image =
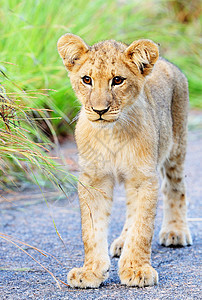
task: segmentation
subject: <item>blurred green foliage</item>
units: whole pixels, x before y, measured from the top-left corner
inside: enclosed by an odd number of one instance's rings
[[[37,185],[40,190],[44,187],[54,190],[57,190],[57,195],[62,194],[63,198],[70,194],[75,188],[76,182],[75,177],[69,174],[67,166],[64,159],[53,154],[53,145],[48,137],[42,133],[37,122],[39,120],[34,117],[34,113],[37,112],[40,120],[41,119],[49,124],[50,120],[46,117],[47,109],[33,109],[28,105],[42,93],[30,92],[25,93],[20,90],[14,95],[6,92],[6,91],[2,85],[0,85],[0,199],[2,195],[1,191],[8,192],[12,190],[20,190],[28,187],[31,183]],[[56,154],[56,148],[54,153]]]
[[[68,130],[69,126],[69,121],[78,111],[79,105],[72,90],[65,70],[56,48],[58,38],[66,32],[70,32],[81,36],[87,43],[91,44],[106,39],[116,39],[128,43],[141,38],[148,38],[160,44],[161,55],[179,66],[188,77],[190,92],[190,102],[192,107],[202,108],[201,94],[200,61],[199,55],[201,43],[200,30],[201,26],[200,9],[200,1],[196,0],[191,1],[183,0],[149,0],[145,1],[135,0],[121,0],[111,1],[93,0],[89,1],[83,0],[47,0],[1,0],[0,17],[0,33],[1,37],[0,50],[1,55],[0,64],[1,83],[9,90],[11,80],[13,90],[13,82],[25,90],[52,89],[57,91],[49,91],[49,98],[40,96],[32,101],[32,106],[50,108],[54,111],[52,116],[62,116],[63,120],[57,119],[53,121],[54,127],[59,134]],[[10,61],[13,65],[5,64]],[[10,80],[6,79],[5,74]]]

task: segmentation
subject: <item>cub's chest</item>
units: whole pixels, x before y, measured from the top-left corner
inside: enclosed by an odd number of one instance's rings
[[[128,134],[124,128],[121,129],[123,130],[107,130],[101,129],[96,132],[91,140],[92,147],[93,145],[97,151],[102,153],[107,157],[113,159],[120,153],[122,153],[122,154],[127,152],[127,146],[129,146],[132,141],[134,137],[134,133]]]
[[[102,128],[99,130],[95,130],[89,135],[81,136],[83,137],[77,135],[77,141],[79,153],[80,160],[80,164],[81,168],[95,168],[105,173],[112,173],[118,176],[140,166],[144,165],[147,159],[150,154],[151,149],[147,144],[143,145],[139,138],[134,131],[132,132],[126,131],[125,129],[119,130],[106,130]]]

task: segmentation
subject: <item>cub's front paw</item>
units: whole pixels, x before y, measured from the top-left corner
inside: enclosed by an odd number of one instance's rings
[[[122,237],[121,236],[119,237],[113,241],[113,243],[111,245],[110,249],[110,253],[112,257],[120,257],[124,244],[124,241]]]
[[[119,268],[119,276],[122,284],[124,284],[128,286],[135,286],[139,287],[152,286],[158,283],[158,274],[154,268],[148,264],[141,266],[132,266],[133,264],[132,262],[126,261],[126,263]]]
[[[71,287],[86,288],[90,287],[91,288],[95,288],[99,287],[102,282],[106,280],[109,276],[109,268],[103,269],[102,270],[102,271],[98,269],[96,270],[92,270],[91,268],[83,267],[81,268],[73,268],[68,274],[67,279],[68,283]]]
[[[177,227],[176,223],[175,225],[170,224],[172,225],[164,226],[161,230],[159,236],[159,240],[160,244],[168,247],[169,246],[184,246],[191,245],[192,243],[192,238],[188,226],[184,225],[185,226],[179,225]]]

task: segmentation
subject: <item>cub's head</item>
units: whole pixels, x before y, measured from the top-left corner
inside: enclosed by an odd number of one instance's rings
[[[59,39],[58,44],[58,51],[63,60],[65,66],[69,73],[70,80],[78,98],[84,107],[87,118],[92,122],[99,123],[103,125],[113,122],[119,119],[127,107],[132,105],[139,95],[145,80],[145,76],[149,74],[158,58],[158,46],[150,40],[141,40],[135,41],[129,46],[122,43],[111,40],[101,42],[92,46],[88,46],[80,37],[72,34],[66,34]]]

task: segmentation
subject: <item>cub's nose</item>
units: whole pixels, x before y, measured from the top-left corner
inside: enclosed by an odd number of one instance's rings
[[[101,116],[102,115],[108,111],[110,107],[108,107],[105,109],[100,110],[94,109],[92,106],[92,110]]]

